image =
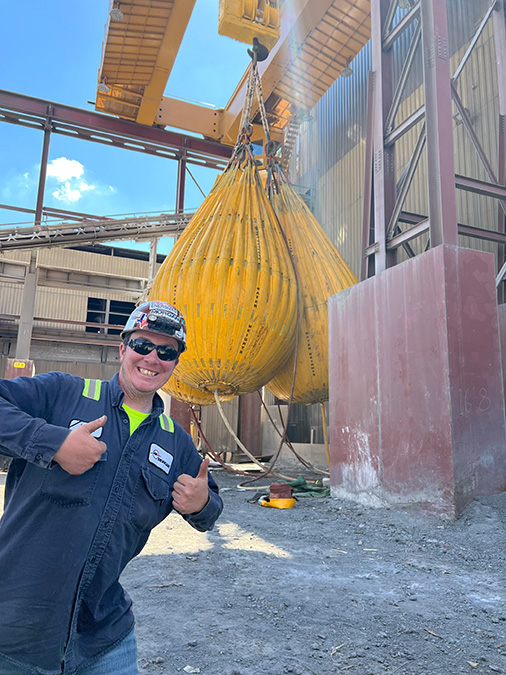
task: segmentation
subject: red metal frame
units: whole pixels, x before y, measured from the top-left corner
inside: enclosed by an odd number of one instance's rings
[[[185,150],[188,162],[220,169],[231,156],[232,148],[217,142],[186,135],[156,127],[150,127],[108,116],[3,90],[0,90],[0,120],[25,126],[45,128],[46,124],[50,123],[53,132],[128,149],[177,159]],[[135,146],[130,141],[136,141]]]
[[[458,244],[458,239],[456,205],[452,107],[450,80],[449,53],[446,0],[424,0],[421,5],[422,38],[425,99],[425,111],[427,134],[428,197],[429,207],[429,225],[431,248],[440,244]]]
[[[493,14],[494,34],[498,82],[499,104],[499,120],[498,129],[499,133],[498,150],[498,161],[497,180],[500,185],[506,185],[506,83],[504,77],[504,71],[506,67],[506,3],[502,0],[498,0],[495,5]],[[498,269],[502,271],[506,261],[506,247],[501,243],[498,247]],[[505,233],[506,229],[506,219],[504,210],[498,207],[498,232]],[[502,305],[506,300],[505,285],[501,282],[498,287],[498,300]]]
[[[183,154],[179,157],[178,162],[177,182],[176,191],[176,213],[184,213],[185,181],[186,183],[186,166],[187,162],[186,158],[186,154]]]
[[[362,263],[362,278],[366,278],[395,264],[394,251],[401,245],[411,257],[409,242],[429,231],[429,246],[433,247],[439,244],[458,244],[458,234],[496,242],[499,273],[497,279],[499,301],[504,301],[505,295],[501,280],[506,274],[506,189],[506,82],[504,76],[506,61],[506,0],[492,1],[452,78],[450,72],[446,0],[418,0],[396,25],[392,27],[399,0],[371,0],[372,34],[372,69],[375,81],[373,103],[369,102],[366,150],[363,228],[364,259]],[[499,158],[497,170],[493,168],[475,134],[458,92],[457,81],[485,26],[492,16],[497,60],[499,99]],[[415,31],[397,89],[392,94],[391,51],[394,42],[412,22],[418,20],[421,27],[425,100],[425,105],[395,126],[394,122],[404,80],[411,65],[419,32]],[[499,201],[497,232],[457,223],[455,188],[495,198]],[[454,103],[490,180],[482,181],[455,174],[454,161],[452,107]],[[427,153],[429,214],[406,214],[402,206],[425,144]],[[396,187],[394,176],[396,141],[425,118],[425,125],[420,134],[403,182]],[[373,167],[367,159],[370,155],[374,157]],[[369,236],[374,229],[374,242]]]

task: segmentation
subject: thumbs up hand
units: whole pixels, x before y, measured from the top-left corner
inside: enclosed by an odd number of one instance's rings
[[[188,514],[200,512],[205,506],[209,500],[208,479],[208,473],[209,459],[205,459],[201,464],[198,474],[195,478],[187,474],[181,474],[178,478],[173,487],[173,504],[175,509],[182,514]]]
[[[57,462],[65,471],[72,475],[79,475],[84,473],[95,465],[107,448],[106,444],[98,440],[92,436],[92,433],[104,426],[107,420],[107,416],[103,415],[102,417],[74,428],[67,437],[59,449],[53,457],[53,461]]]

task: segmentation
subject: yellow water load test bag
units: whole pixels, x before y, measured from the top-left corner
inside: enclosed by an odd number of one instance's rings
[[[216,402],[214,394],[201,389],[196,389],[185,384],[176,377],[177,368],[175,372],[163,388],[166,393],[180,401],[189,405],[196,405],[200,406],[215,405]],[[235,397],[235,394],[231,393],[227,395],[223,394],[218,397],[222,403],[230,400]]]
[[[304,404],[321,403],[329,398],[328,369],[328,298],[358,282],[358,280],[300,196],[284,176],[280,167],[276,165],[273,173],[275,180],[273,184],[268,186],[272,204],[287,238],[293,258],[298,281],[301,304],[299,320],[296,373],[292,402]],[[289,401],[292,389],[295,353],[284,366],[266,386],[269,391],[281,400]]]
[[[263,187],[251,151],[233,158],[208,195],[163,263],[151,287],[149,298],[163,300],[175,305],[184,314],[188,327],[187,350],[181,356],[175,374],[177,380],[191,388],[225,397],[256,391],[274,377],[294,349],[297,299],[295,278],[288,251],[273,210]]]

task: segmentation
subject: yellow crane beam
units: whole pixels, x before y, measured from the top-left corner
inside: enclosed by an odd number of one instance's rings
[[[121,0],[120,6],[125,15],[123,22],[109,22],[99,79],[96,109],[149,125],[156,124],[190,131],[229,145],[235,144],[246,93],[247,71],[242,77],[225,108],[221,109],[163,96],[163,92],[196,0]],[[273,140],[282,140],[288,124],[299,111],[307,111],[314,106],[370,38],[370,0],[285,0],[281,4],[281,35],[266,59],[258,65]],[[262,130],[257,117],[253,139],[262,137]],[[253,108],[253,117],[259,109]],[[109,92],[100,92],[107,87]]]
[[[102,58],[97,85],[96,110],[151,126],[155,123],[159,105],[195,4],[195,0],[110,0],[110,17],[102,50]]]

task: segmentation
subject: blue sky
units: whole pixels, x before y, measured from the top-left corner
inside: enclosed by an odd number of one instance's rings
[[[21,2],[4,2],[0,11],[0,43],[2,47],[2,66],[0,70],[0,88],[11,91],[89,110],[95,110],[87,101],[94,101],[103,40],[108,16],[109,0],[89,0],[72,3],[61,0],[25,0]],[[51,140],[44,206],[99,215],[161,213],[175,210],[176,162],[143,154],[53,134]],[[184,98],[221,107],[225,106],[249,62],[246,45],[218,35],[218,0],[197,0],[189,26],[165,91],[166,95]],[[40,131],[0,122],[0,203],[35,209],[43,135]],[[217,174],[212,170],[190,165],[190,170],[206,195]],[[185,208],[190,211],[198,206],[204,197],[187,175]],[[0,209],[0,224],[15,223],[31,224],[26,214]],[[172,240],[160,244],[159,251],[165,253]]]

